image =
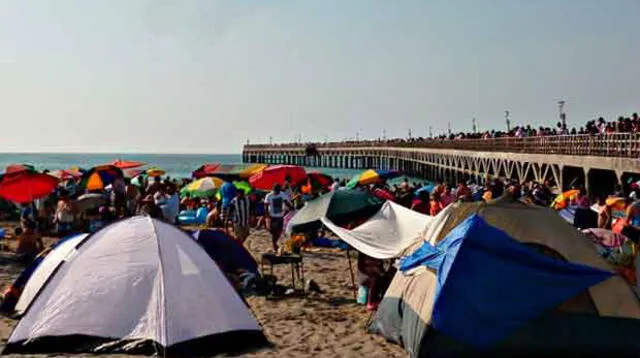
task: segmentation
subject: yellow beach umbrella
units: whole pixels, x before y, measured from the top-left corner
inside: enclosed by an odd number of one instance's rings
[[[268,167],[268,165],[264,164],[252,164],[240,171],[239,176],[242,178],[248,178],[251,176],[260,172]]]
[[[165,171],[158,167],[154,167],[147,169],[146,174],[152,177],[161,176],[165,174]]]
[[[198,179],[192,182],[182,189],[179,193],[183,196],[188,193],[193,197],[210,197],[214,195],[217,189],[221,187],[224,183],[224,180],[214,177],[206,177],[204,178]]]

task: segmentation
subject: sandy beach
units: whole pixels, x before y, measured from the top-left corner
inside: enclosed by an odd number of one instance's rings
[[[349,265],[345,252],[328,249],[323,249],[316,252],[304,252],[305,278],[316,280],[323,292],[309,294],[305,297],[286,297],[275,299],[268,299],[264,297],[251,297],[247,299],[256,317],[263,327],[267,337],[273,344],[274,348],[246,355],[253,357],[407,357],[402,347],[387,342],[381,337],[368,334],[364,328],[370,313],[363,307],[355,304],[349,271]],[[270,239],[266,231],[252,232],[246,244],[252,254],[256,257],[270,249]],[[0,262],[0,286],[3,290],[18,276],[22,269],[20,265],[4,260]],[[292,282],[289,266],[278,266],[273,269],[280,284],[287,286]],[[2,316],[0,323],[0,336],[5,343],[16,321]]]

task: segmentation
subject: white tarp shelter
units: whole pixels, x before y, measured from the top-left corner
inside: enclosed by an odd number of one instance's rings
[[[341,239],[360,252],[377,259],[388,259],[398,257],[408,247],[417,241],[424,239],[424,234],[433,221],[433,217],[422,214],[391,202],[387,201],[373,217],[353,230],[347,230],[336,225],[325,217],[321,219],[324,225]]]
[[[260,326],[222,272],[201,247],[184,232],[172,225],[147,217],[135,217],[112,224],[89,236],[76,245],[74,254],[68,255],[54,270],[27,307],[24,315],[9,338],[3,353],[98,352],[153,353],[162,355],[209,356],[219,353],[237,352],[262,347],[268,344]]]

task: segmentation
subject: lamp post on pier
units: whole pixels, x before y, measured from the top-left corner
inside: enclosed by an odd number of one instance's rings
[[[509,110],[505,110],[505,119],[507,128],[507,132],[511,131],[510,130],[510,120],[509,118],[510,114]]]
[[[559,101],[558,102],[559,114],[559,118],[562,124],[563,128],[567,127],[566,126],[566,115],[564,111],[564,107],[567,101],[561,100]]]

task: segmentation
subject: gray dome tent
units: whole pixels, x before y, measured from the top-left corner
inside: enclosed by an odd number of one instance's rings
[[[269,345],[260,326],[222,272],[201,247],[184,232],[169,224],[147,217],[134,217],[108,226],[82,240],[75,248],[56,268],[37,293],[9,338],[3,353],[110,352],[191,356],[214,355],[220,353],[237,353]]]

